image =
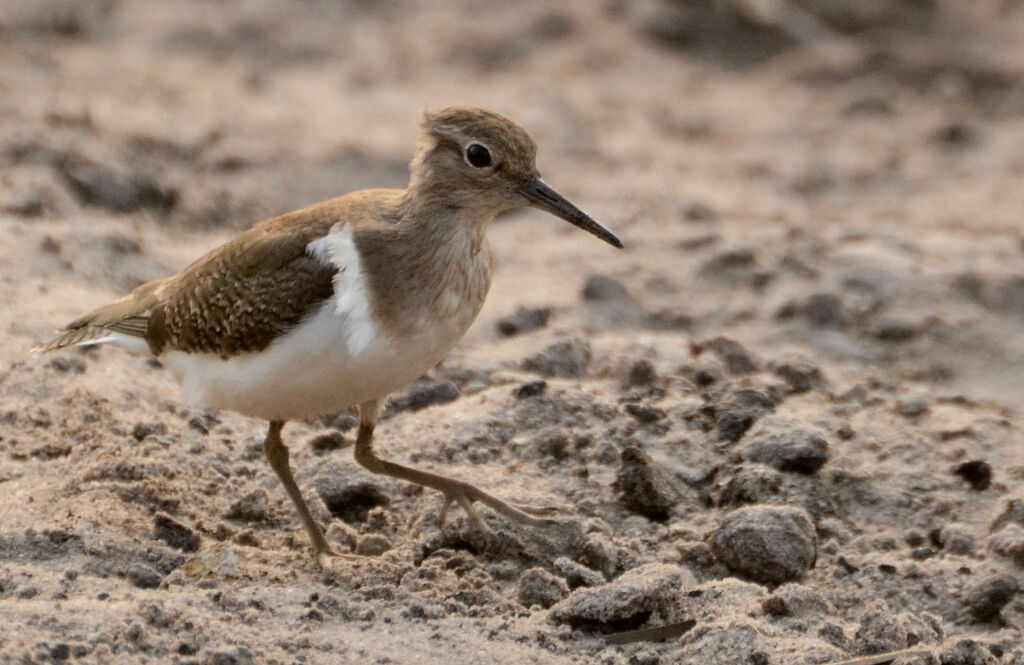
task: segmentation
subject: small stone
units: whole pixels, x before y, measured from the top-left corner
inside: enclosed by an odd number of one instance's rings
[[[150,589],[157,588],[160,584],[162,577],[157,571],[150,567],[142,564],[134,564],[126,570],[126,575],[129,580],[134,586],[144,589]]]
[[[868,655],[887,652],[905,648],[909,642],[906,627],[896,620],[884,600],[879,599],[872,602],[860,617],[860,625],[854,637],[854,651],[859,655]]]
[[[330,432],[319,435],[310,440],[309,445],[316,453],[321,454],[346,447],[348,443],[343,432],[335,430]]]
[[[779,587],[767,598],[762,603],[762,608],[768,615],[804,618],[815,622],[827,615],[834,614],[836,610],[818,591],[810,587],[795,583],[788,583]]]
[[[996,665],[997,661],[996,657],[989,651],[972,639],[963,639],[941,652],[939,657],[941,665]]]
[[[521,308],[512,314],[497,321],[497,329],[500,335],[508,337],[536,330],[546,326],[552,311],[550,307],[527,309]]]
[[[751,389],[745,389],[736,392],[730,399],[716,408],[716,421],[720,438],[725,441],[735,442],[761,417],[773,411],[775,407],[775,402],[763,392]]]
[[[375,507],[389,505],[390,499],[381,481],[365,472],[348,466],[331,465],[319,473],[314,480],[314,486],[319,496],[333,516],[337,517],[350,524],[364,522],[370,510]]]
[[[923,396],[912,396],[897,400],[895,407],[896,411],[901,415],[908,418],[914,418],[926,414],[929,410],[928,400]]]
[[[86,370],[86,363],[82,358],[76,357],[60,356],[56,356],[47,363],[47,366],[62,374],[70,373],[75,374],[83,374]]]
[[[577,589],[569,597],[555,605],[551,611],[551,616],[556,622],[585,627],[609,625],[631,627],[643,623],[650,614],[675,600],[681,588],[696,585],[696,580],[688,569],[678,566],[666,564],[647,564],[628,571],[617,578],[601,586]]]
[[[829,447],[823,432],[814,428],[807,428],[793,425],[779,419],[765,419],[758,423],[756,431],[750,433],[746,436],[742,456],[748,461],[764,463],[782,471],[812,474],[819,470],[829,458]]]
[[[382,414],[382,418],[386,418],[403,411],[419,411],[429,406],[451,402],[457,399],[461,394],[457,386],[451,381],[422,381],[414,384],[398,395],[390,398]]]
[[[938,533],[938,543],[950,554],[965,556],[972,554],[974,547],[974,537],[972,533],[962,525],[956,524],[945,524]]]
[[[635,403],[628,403],[624,406],[624,410],[638,421],[642,423],[650,423],[659,421],[665,417],[665,411],[659,408]]]
[[[642,358],[631,365],[625,383],[626,387],[650,386],[658,382],[658,376],[654,367],[650,361]]]
[[[715,556],[734,572],[762,583],[777,584],[801,578],[816,560],[816,537],[813,523],[805,509],[788,506],[754,505],[737,509],[726,516],[711,536],[710,544]]]
[[[688,205],[683,212],[684,217],[689,221],[711,221],[717,219],[718,213],[712,207],[702,202],[696,201]]]
[[[701,388],[705,388],[722,380],[722,365],[717,359],[709,358],[701,358],[696,364],[693,371],[693,380],[696,385]]]
[[[991,465],[982,460],[973,460],[959,464],[954,468],[954,472],[968,482],[975,491],[985,491],[990,485],[992,477],[992,470]]]
[[[584,376],[591,359],[591,351],[589,343],[584,339],[576,337],[563,337],[552,344],[539,353],[523,361],[523,369],[536,372],[546,377],[556,377],[579,378]]]
[[[513,392],[513,396],[519,399],[524,399],[537,396],[543,393],[547,387],[547,382],[544,380],[534,380],[519,385]]]
[[[605,583],[606,579],[604,575],[600,572],[587,567],[566,557],[560,557],[555,559],[552,565],[554,571],[566,581],[570,589],[575,589],[582,586],[587,587],[597,586]]]
[[[982,622],[997,621],[1001,611],[1021,590],[1015,578],[1007,575],[991,575],[968,587],[965,603],[973,617]]]
[[[232,504],[225,516],[229,519],[237,520],[247,522],[258,522],[266,520],[269,515],[269,500],[266,491],[261,489],[257,489],[247,494],[237,501]]]
[[[146,438],[153,435],[162,435],[166,433],[166,427],[164,423],[160,422],[145,423],[139,422],[133,427],[132,434],[135,439],[140,442]]]
[[[628,446],[621,452],[621,463],[614,486],[620,494],[620,499],[625,506],[632,511],[654,520],[663,520],[667,518],[672,508],[679,500],[679,494],[663,470],[657,466],[647,454],[636,446]]]
[[[357,542],[355,549],[355,554],[365,556],[378,556],[391,549],[392,546],[390,540],[381,534],[367,534],[360,537]]]
[[[517,599],[519,603],[528,608],[535,605],[542,607],[546,609],[565,598],[569,592],[569,588],[565,581],[542,568],[536,567],[524,571],[519,580],[517,588]]]
[[[826,382],[819,368],[809,362],[798,360],[790,360],[773,366],[774,373],[786,382],[791,393],[800,393],[823,388]]]
[[[170,546],[185,552],[194,552],[198,550],[200,542],[200,538],[193,530],[164,514],[157,514],[154,518],[154,529],[153,538],[164,542]]]
[[[842,329],[847,324],[842,300],[834,294],[824,293],[810,296],[807,300],[803,309],[805,317],[810,325],[820,328],[827,328]]]
[[[599,571],[607,577],[611,577],[615,572],[619,563],[619,550],[607,537],[599,533],[589,533],[584,540],[581,561],[589,567]]]
[[[729,372],[735,374],[745,374],[755,371],[759,368],[759,364],[747,350],[736,341],[726,337],[720,336],[709,341],[698,343],[695,348],[699,352],[707,349],[712,351],[721,358]]]
[[[630,299],[628,292],[622,284],[614,278],[604,274],[593,274],[588,277],[582,291],[582,299],[589,301],[603,301],[625,299]]]

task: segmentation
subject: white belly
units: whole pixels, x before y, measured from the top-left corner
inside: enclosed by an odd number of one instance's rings
[[[262,351],[223,359],[214,354],[189,354],[178,351],[168,351],[160,357],[183,383],[184,399],[191,405],[204,408],[225,409],[268,420],[291,420],[319,416],[340,408],[383,397],[416,379],[443,359],[470,325],[476,312],[471,310],[456,318],[438,317],[426,320],[416,333],[401,339],[393,339],[374,325],[374,335],[367,337],[361,347],[352,349],[350,326],[332,298],[304,322]]]

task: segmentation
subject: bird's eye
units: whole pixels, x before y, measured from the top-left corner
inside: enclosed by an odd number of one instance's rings
[[[466,159],[473,167],[480,168],[485,168],[491,164],[491,156],[487,148],[477,143],[472,143],[466,149]]]

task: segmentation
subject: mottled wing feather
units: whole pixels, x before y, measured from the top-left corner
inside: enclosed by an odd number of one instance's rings
[[[254,234],[191,266],[176,278],[175,288],[152,309],[144,336],[155,355],[169,348],[191,353],[208,351],[225,357],[264,349],[276,338],[300,323],[301,319],[333,295],[332,279],[337,269],[307,254],[307,245],[318,236],[307,228],[296,232],[264,235]]]

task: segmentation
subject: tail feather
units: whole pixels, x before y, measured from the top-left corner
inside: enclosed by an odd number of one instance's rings
[[[114,302],[98,308],[80,317],[58,332],[57,337],[33,348],[31,352],[36,355],[71,346],[111,340],[111,333],[118,333],[136,338],[144,338],[147,330],[150,310],[158,303],[159,288],[165,280],[158,280],[140,286],[130,294]]]

